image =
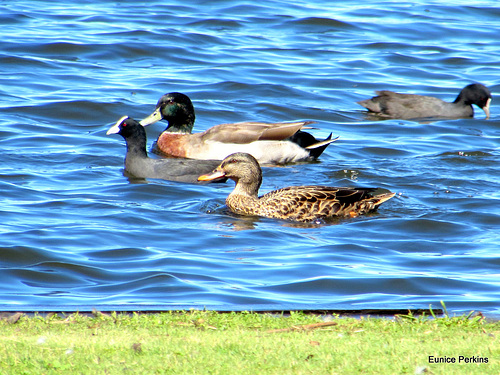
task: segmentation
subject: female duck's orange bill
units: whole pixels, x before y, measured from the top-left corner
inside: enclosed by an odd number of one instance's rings
[[[217,169],[210,174],[208,174],[202,175],[198,177],[198,181],[211,181],[225,177],[225,173],[224,172]]]

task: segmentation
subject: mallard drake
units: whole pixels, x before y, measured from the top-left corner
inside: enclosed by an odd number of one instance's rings
[[[214,169],[221,161],[207,160],[171,159],[155,159],[149,158],[146,149],[146,133],[144,127],[139,124],[139,122],[127,116],[124,116],[118,120],[116,124],[109,129],[106,134],[119,134],[126,140],[127,150],[124,163],[126,172],[135,177],[140,178],[153,178],[184,182],[197,183],[199,174],[207,173]]]
[[[435,97],[425,96],[410,94],[402,94],[389,91],[376,91],[377,96],[357,102],[357,103],[366,108],[371,112],[382,117],[405,119],[430,118],[465,118],[474,116],[474,111],[472,105],[475,104],[485,112],[487,119],[490,115],[489,109],[492,98],[491,94],[488,88],[481,84],[476,83],[468,85],[462,89],[454,102],[447,102]]]
[[[386,193],[373,196],[369,193],[377,189],[374,188],[353,188],[318,186],[292,186],[272,191],[258,198],[258,191],[262,182],[262,172],[258,162],[254,157],[246,153],[235,153],[225,158],[222,162],[212,173],[200,176],[199,181],[209,181],[225,177],[234,180],[236,184],[235,188],[226,199],[226,204],[230,210],[238,214],[253,216],[259,216],[304,222],[337,217],[354,217],[374,210],[381,204],[394,196],[394,193]]]
[[[154,123],[163,119],[168,121],[168,126],[158,137],[156,146],[160,152],[170,156],[197,159],[210,159],[223,160],[227,155],[237,152],[246,152],[251,154],[262,163],[271,163],[282,164],[317,159],[329,144],[338,138],[332,139],[332,135],[322,141],[318,141],[310,134],[299,130],[312,122],[304,121],[285,123],[241,122],[217,125],[201,133],[191,133],[195,122],[195,114],[194,107],[189,97],[181,93],[174,92],[163,95],[159,100],[153,113],[140,122],[144,126]]]

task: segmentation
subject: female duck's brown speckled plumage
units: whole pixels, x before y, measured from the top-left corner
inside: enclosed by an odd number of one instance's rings
[[[335,140],[330,136],[322,141],[318,141],[312,135],[300,130],[306,125],[312,122],[304,121],[284,123],[244,122],[215,125],[204,132],[192,133],[195,120],[194,106],[188,96],[174,92],[163,95],[158,102],[155,111],[149,116],[141,121],[142,126],[146,126],[161,120],[168,120],[168,127],[160,134],[155,146],[163,153],[170,156],[197,159],[208,159],[221,160],[230,154],[237,152],[246,152],[251,154],[262,163],[276,163],[280,164],[308,160],[313,160],[319,157],[329,144]]]
[[[394,193],[387,193],[373,196],[369,193],[377,189],[371,188],[351,188],[320,186],[295,186],[279,189],[258,197],[258,193],[262,180],[262,172],[257,160],[247,153],[236,153],[226,157],[218,167],[210,174],[200,176],[199,181],[208,181],[223,177],[229,178],[237,182],[234,191],[227,197],[226,203],[230,210],[241,215],[259,216],[305,222],[336,217],[352,217],[375,210],[378,206],[395,195]]]

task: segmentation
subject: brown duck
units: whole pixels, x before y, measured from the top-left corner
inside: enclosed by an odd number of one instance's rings
[[[197,180],[202,181],[210,181],[224,177],[232,179],[236,182],[235,190],[226,198],[226,203],[230,210],[238,214],[253,216],[259,216],[304,222],[337,217],[354,217],[377,209],[379,205],[393,197],[395,193],[387,193],[373,196],[369,194],[377,188],[353,188],[318,186],[292,186],[272,191],[258,198],[258,191],[262,182],[262,171],[256,159],[248,153],[236,153],[228,156],[222,162],[211,174],[201,175]]]

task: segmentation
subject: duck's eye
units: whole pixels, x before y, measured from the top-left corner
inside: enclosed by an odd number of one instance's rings
[[[225,161],[222,165],[222,167],[226,166],[226,165],[235,163],[238,161],[235,159],[229,159]]]

